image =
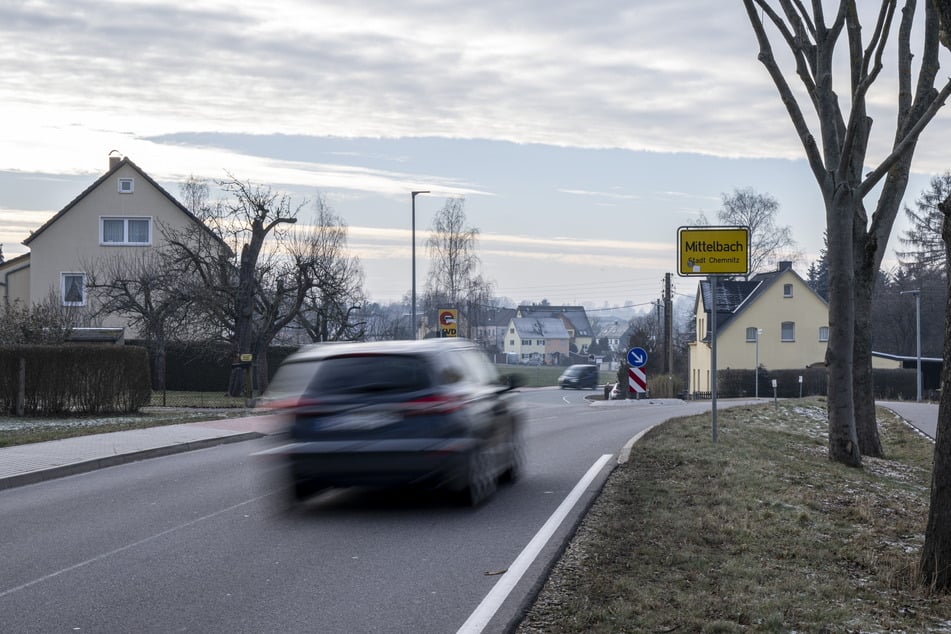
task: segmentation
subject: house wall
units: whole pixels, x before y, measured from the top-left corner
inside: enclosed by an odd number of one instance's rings
[[[532,335],[531,337],[519,338],[517,342],[520,361],[525,361],[533,356],[537,356],[543,359],[546,352],[546,343],[548,339],[539,335]]]
[[[521,338],[511,321],[509,325],[505,330],[503,341],[503,351],[507,354],[515,354],[520,358],[521,349],[522,345]]]
[[[718,335],[718,368],[725,369],[755,368],[756,356],[756,341],[746,341],[746,331],[749,326],[763,329],[759,336],[758,357],[760,366],[766,369],[797,369],[824,362],[828,341],[820,341],[820,327],[828,326],[828,308],[794,273],[785,272],[751,305],[729,322],[728,326]],[[781,337],[782,322],[792,322],[794,326],[794,341],[783,341]],[[784,284],[793,284],[793,297],[784,297]]]
[[[11,264],[5,268],[0,268],[0,284],[5,285],[0,287],[0,291],[4,305],[10,306],[18,302],[24,305],[29,305],[30,299],[30,291],[29,287],[30,281],[30,270],[29,259],[17,264]]]
[[[569,352],[569,339],[562,337],[554,337],[533,333],[523,336],[515,326],[515,322],[511,321],[505,331],[503,350],[506,354],[515,354],[519,363],[523,363],[534,355],[536,355],[547,363],[552,361],[552,354],[556,352],[566,359]]]
[[[828,326],[828,309],[824,302],[792,271],[785,271],[750,305],[745,307],[722,329],[718,327],[717,346],[717,366],[718,370],[733,369],[755,369],[758,356],[759,365],[766,370],[797,369],[824,362],[828,341],[820,341],[820,327]],[[710,392],[711,351],[710,346],[700,341],[693,341],[690,346],[690,391]],[[794,322],[794,341],[782,341],[782,322]],[[756,341],[747,341],[746,332],[750,326],[763,330],[759,336],[758,353]],[[792,284],[793,292],[792,297],[784,297],[785,284]],[[698,330],[701,319],[706,320],[706,315],[697,315]]]
[[[545,350],[546,360],[550,361],[554,358],[553,355],[557,354],[562,359],[567,359],[569,354],[569,340],[567,339],[550,338],[546,340]]]
[[[101,246],[101,216],[150,217],[152,246],[156,245],[162,240],[161,223],[177,227],[193,221],[136,170],[127,163],[84,196],[31,241],[29,296],[33,303],[42,302],[50,293],[62,300],[61,273],[72,272],[80,273],[101,258],[111,258],[121,253],[134,253],[151,246]],[[108,327],[127,327],[127,321],[117,314],[103,319],[97,325]],[[117,192],[119,178],[133,178],[135,190],[130,195]],[[126,332],[126,338],[134,338],[138,333]],[[92,307],[87,293],[87,309]]]

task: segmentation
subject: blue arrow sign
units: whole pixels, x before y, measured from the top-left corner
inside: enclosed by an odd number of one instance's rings
[[[646,350],[640,347],[632,347],[627,354],[627,361],[630,366],[637,368],[646,365],[648,357]]]

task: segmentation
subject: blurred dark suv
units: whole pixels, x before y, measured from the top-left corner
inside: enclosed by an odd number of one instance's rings
[[[326,488],[342,486],[392,487],[421,485],[446,489],[468,504],[477,505],[494,493],[500,479],[515,480],[523,467],[522,414],[512,390],[522,383],[517,375],[502,377],[481,350],[467,340],[450,338],[433,340],[319,344],[301,349],[282,364],[259,404],[280,411],[288,418],[290,443],[267,452],[284,457],[294,499],[302,500]]]
[[[598,383],[599,373],[597,365],[579,364],[570,366],[558,377],[558,383],[561,388],[588,388],[595,389]]]

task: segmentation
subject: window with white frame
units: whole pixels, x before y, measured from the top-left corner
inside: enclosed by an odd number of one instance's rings
[[[85,274],[77,272],[66,272],[61,274],[61,290],[62,304],[65,306],[84,306],[86,302],[85,283]]]
[[[829,326],[819,326],[819,342],[827,342],[829,339]]]
[[[781,327],[781,341],[786,342],[795,342],[795,322],[782,322]]]
[[[755,342],[757,339],[757,327],[746,327],[746,342]]]
[[[100,244],[105,245],[151,245],[151,217],[101,217],[100,222]]]
[[[784,284],[783,289],[783,297],[788,298],[793,297],[793,284]]]
[[[118,192],[121,194],[132,194],[134,191],[134,178],[118,178]]]

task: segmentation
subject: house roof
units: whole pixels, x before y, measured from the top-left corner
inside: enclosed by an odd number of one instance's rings
[[[517,333],[521,338],[534,337],[541,337],[551,339],[569,339],[569,334],[561,319],[553,317],[522,317],[512,319],[513,325]]]
[[[574,329],[576,336],[587,337],[593,336],[593,330],[583,306],[563,306],[541,305],[522,305],[517,308],[517,314],[522,317],[557,318],[563,318],[567,319]]]
[[[493,320],[491,325],[505,328],[516,315],[516,310],[512,308],[498,308],[496,314],[495,319]]]
[[[608,338],[619,339],[630,329],[630,323],[625,320],[617,320],[612,322],[602,325],[596,337],[603,338]]]
[[[29,264],[30,253],[25,253],[6,260],[0,263],[0,271],[15,268],[23,264]]]
[[[21,244],[28,246],[36,238],[94,190],[124,166],[128,166],[133,169],[162,194],[178,209],[201,226],[207,228],[200,220],[130,159],[124,156],[112,165],[109,170],[71,201],[62,209],[39,228],[31,233]]]

